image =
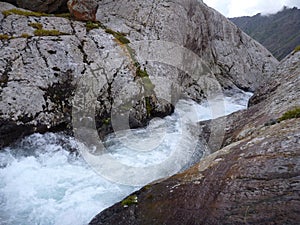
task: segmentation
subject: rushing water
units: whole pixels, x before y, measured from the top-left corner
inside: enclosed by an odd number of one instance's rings
[[[46,225],[54,224],[61,225],[81,225],[86,224],[98,213],[128,195],[139,187],[128,186],[115,183],[107,180],[95,173],[83,159],[74,152],[77,147],[77,141],[72,138],[61,134],[48,133],[44,134],[34,134],[25,138],[19,143],[0,151],[0,225],[13,225],[22,224],[33,225],[37,224]],[[174,115],[169,116],[162,120],[158,119],[152,121],[147,128],[133,131],[134,140],[128,141],[128,134],[132,135],[132,130],[121,134],[108,136],[106,143],[111,155],[125,164],[139,166],[145,166],[162,161],[169,156],[176,143],[176,141],[181,134],[178,113],[183,112],[193,122],[210,119],[221,115],[212,115],[209,102],[199,105],[194,102],[181,100],[177,105]],[[241,93],[224,99],[225,111],[222,115],[246,108],[250,93]],[[138,155],[129,149],[133,148],[141,148],[155,143],[155,139],[161,138],[160,134],[162,126],[165,130],[165,135],[162,141],[155,145],[154,150],[142,152]],[[153,134],[150,140],[146,137],[149,132]],[[201,157],[203,152],[199,151],[197,157]]]

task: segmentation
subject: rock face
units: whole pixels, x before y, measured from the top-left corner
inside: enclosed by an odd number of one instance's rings
[[[254,91],[259,85],[265,81],[272,72],[274,66],[277,62],[270,53],[258,43],[245,34],[232,23],[219,13],[211,8],[207,7],[202,1],[192,0],[181,1],[177,0],[165,2],[146,0],[128,1],[124,3],[120,0],[116,1],[104,0],[99,2],[99,9],[97,13],[97,19],[106,25],[112,28],[128,34],[131,40],[162,40],[176,43],[189,49],[195,53],[205,61],[213,71],[221,84],[226,88],[233,88],[234,85],[242,89],[250,90]],[[260,76],[263,71],[264,75]]]
[[[269,89],[265,88],[262,93],[258,91],[254,97],[256,103],[247,110],[228,116],[227,138],[225,138],[227,146],[207,157],[197,165],[185,172],[156,183],[151,184],[133,194],[138,201],[125,208],[123,203],[118,203],[102,212],[91,221],[90,225],[111,224],[145,225],[159,224],[174,225],[189,224],[193,225],[202,224],[298,224],[300,219],[300,154],[299,150],[300,138],[300,118],[287,120],[273,124],[264,123],[271,118],[277,119],[284,111],[300,105],[299,99],[300,89],[300,52],[292,54],[280,64],[272,82],[278,81],[277,87]]]
[[[67,0],[24,0],[17,0],[17,5],[22,8],[38,12],[51,13],[67,12]]]
[[[220,84],[222,89],[239,89],[254,90],[269,77],[277,62],[266,49],[243,33],[224,17],[201,2],[195,0],[164,2],[155,2],[148,0],[132,0],[128,1],[100,1],[96,19],[103,24],[81,22],[53,16],[0,15],[0,34],[8,34],[0,39],[0,121],[1,147],[21,136],[33,132],[72,128],[72,99],[79,90],[84,91],[82,80],[89,81],[89,76],[94,75],[101,84],[101,90],[97,90],[96,113],[96,126],[101,137],[113,130],[111,119],[113,109],[117,109],[116,115],[128,116],[119,120],[129,120],[129,127],[137,127],[145,125],[152,117],[169,115],[179,97],[189,97],[199,102],[206,98],[213,89]],[[166,48],[170,42],[183,47],[202,59],[206,65],[206,70],[215,72],[206,76],[188,74],[186,70],[158,62],[143,60],[135,41],[146,43],[159,40],[160,45]],[[15,7],[7,3],[0,2],[1,11]],[[149,52],[157,52],[157,46],[149,47]],[[180,65],[184,65],[189,61],[183,57]],[[176,61],[177,54],[169,61]]]
[[[260,87],[254,94],[250,100],[249,103],[250,108],[248,110],[235,113],[224,118],[220,118],[215,121],[214,124],[219,124],[226,123],[224,127],[217,128],[218,126],[214,127],[214,132],[218,132],[218,129],[226,129],[222,146],[225,146],[236,141],[238,141],[250,135],[255,131],[269,125],[275,124],[280,116],[284,113],[300,105],[299,92],[300,94],[300,52],[293,52],[288,56],[278,65],[277,70],[269,81],[265,85]],[[207,136],[209,136],[209,132],[211,132],[208,128],[210,123],[205,121],[204,130],[208,131]],[[209,143],[214,147],[215,143]]]
[[[95,21],[96,19],[96,14],[98,6],[98,4],[96,1],[92,0],[69,0],[67,6],[68,4],[68,8],[72,16],[77,19],[83,21]]]

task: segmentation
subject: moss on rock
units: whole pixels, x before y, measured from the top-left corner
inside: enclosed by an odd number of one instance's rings
[[[131,205],[139,203],[138,202],[138,200],[137,195],[132,195],[128,197],[121,202],[121,204],[123,207],[127,207]]]
[[[34,31],[34,35],[39,36],[56,36],[65,34],[66,33],[61,32],[58,30],[50,30],[38,29]]]
[[[115,37],[115,39],[119,41],[122,44],[129,44],[130,42],[126,37],[125,38],[126,34],[119,32],[113,31],[112,29],[106,28],[105,31],[106,33],[111,34]]]
[[[17,15],[28,16],[39,17],[44,16],[48,16],[49,14],[38,12],[27,11],[19,9],[13,8],[15,9],[5,10],[7,11],[2,11],[2,13],[4,16],[15,15],[13,14]]]
[[[296,118],[300,118],[300,107],[297,107],[284,113],[278,120],[279,122],[290,119]]]

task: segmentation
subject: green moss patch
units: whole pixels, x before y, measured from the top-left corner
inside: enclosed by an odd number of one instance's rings
[[[23,38],[30,38],[32,36],[26,33],[22,33],[21,36]]]
[[[100,23],[96,22],[89,21],[87,22],[86,23],[86,29],[88,32],[93,29],[97,29],[100,28]]]
[[[151,115],[152,107],[150,101],[150,97],[145,97],[146,108],[147,116],[150,116]]]
[[[14,8],[16,9],[5,10],[7,11],[2,11],[2,13],[4,16],[15,15],[29,16],[38,17],[43,17],[47,16],[52,17],[60,17],[68,19],[72,18],[71,17],[70,13],[51,14],[50,14],[39,12],[26,11],[24,10],[18,9]]]
[[[10,9],[12,10],[7,10],[2,12],[3,15],[6,16],[12,15],[14,14],[16,15],[31,16],[35,17],[48,16],[49,14],[37,12],[26,11],[18,9]]]
[[[300,45],[298,45],[294,50],[294,52],[296,52],[300,51]]]
[[[300,118],[300,107],[297,107],[284,113],[278,120],[279,122],[290,119],[296,118]]]
[[[12,37],[6,34],[0,34],[0,40],[7,40],[12,38]]]
[[[141,78],[149,77],[148,73],[147,73],[146,69],[142,70],[140,66],[138,68],[137,66],[136,72],[136,76],[140,77]]]
[[[61,32],[58,30],[50,30],[38,29],[34,31],[34,35],[39,36],[54,36],[63,35],[66,33]]]
[[[105,118],[107,119],[103,119],[102,122],[103,124],[108,125],[110,124],[111,120],[110,118]]]
[[[65,19],[70,19],[71,17],[70,13],[61,13],[59,14],[54,14],[54,16],[58,17],[67,18]]]
[[[42,29],[43,27],[44,26],[40,23],[29,23],[29,27],[30,26],[36,29]]]
[[[138,202],[138,200],[137,195],[132,195],[128,197],[121,202],[121,204],[123,207],[127,207],[131,205],[139,203]]]
[[[105,28],[105,32],[109,34],[112,34],[115,38],[116,39],[122,44],[129,44],[130,42],[126,37],[125,38],[126,34],[119,32],[117,32],[107,28],[106,30]]]

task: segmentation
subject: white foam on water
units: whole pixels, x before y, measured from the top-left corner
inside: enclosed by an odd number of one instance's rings
[[[15,225],[23,224],[32,225],[81,225],[86,224],[98,213],[131,193],[140,187],[125,186],[108,181],[93,171],[80,156],[69,152],[76,149],[76,139],[60,134],[46,133],[48,134],[34,134],[25,138],[20,144],[0,150],[0,224]],[[178,103],[174,114],[163,119],[154,119],[147,128],[125,131],[117,135],[109,135],[105,143],[111,155],[123,163],[133,166],[141,167],[161,163],[170,155],[180,136],[182,123],[200,121],[210,119],[246,108],[251,94],[242,92],[230,97],[225,97],[223,101],[218,98],[199,105],[192,101],[182,100]],[[219,106],[224,109],[217,113],[212,112],[211,104]],[[183,147],[188,148],[189,144],[188,138]]]
[[[0,164],[2,167],[0,170],[0,224],[16,225],[23,224],[38,224],[77,225],[87,224],[92,218],[96,214],[132,192],[135,188],[112,183],[104,179],[93,171],[80,157],[71,154],[64,147],[62,141],[70,145],[76,145],[75,141],[70,138],[59,134],[48,133],[43,135],[39,134],[35,134],[26,138],[21,145],[15,149],[6,148],[5,150],[0,152]]]

